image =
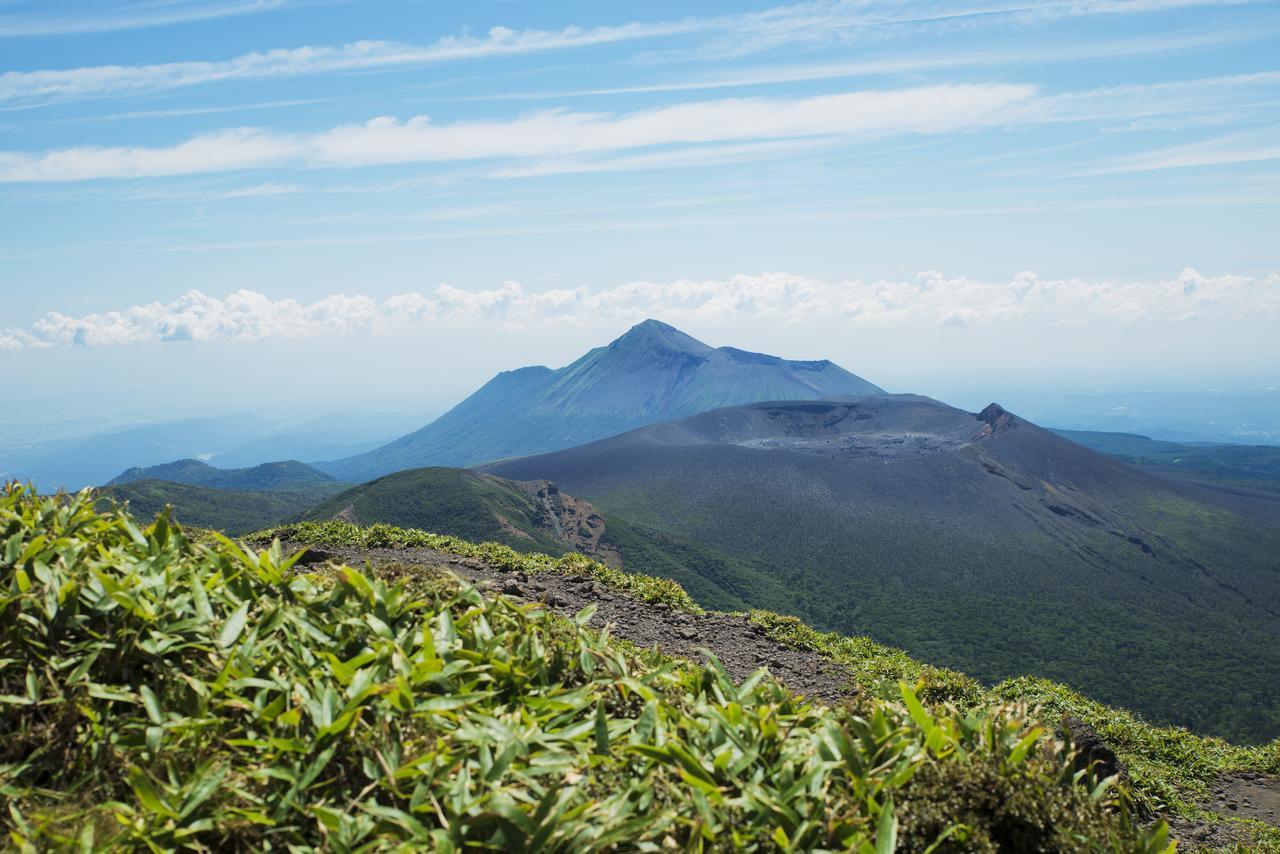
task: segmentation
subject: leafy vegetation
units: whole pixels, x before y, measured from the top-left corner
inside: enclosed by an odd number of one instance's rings
[[[376,524],[364,527],[336,520],[323,522],[306,522],[290,524],[258,532],[247,537],[249,541],[266,542],[274,539],[312,545],[347,546],[362,548],[427,548],[463,557],[480,559],[493,566],[530,573],[555,572],[572,576],[586,576],[606,586],[621,590],[641,601],[664,605],[694,613],[702,612],[701,608],[678,583],[666,578],[618,571],[578,553],[568,553],[558,558],[536,553],[521,553],[504,544],[489,542],[478,544],[453,536],[435,534],[420,530],[399,528],[388,524]]]
[[[1218,738],[1200,736],[1181,728],[1155,726],[1128,711],[1102,705],[1058,683],[1032,677],[1017,677],[988,688],[965,674],[920,663],[901,651],[865,638],[818,632],[795,618],[754,610],[750,619],[781,643],[822,653],[850,671],[853,679],[873,698],[892,697],[900,681],[913,682],[922,701],[949,704],[965,710],[1007,701],[1026,704],[1044,721],[1059,721],[1069,715],[1093,727],[1128,767],[1133,796],[1141,811],[1168,813],[1187,820],[1238,823],[1255,837],[1255,850],[1280,851],[1280,830],[1260,823],[1214,813],[1199,804],[1207,797],[1209,785],[1223,774],[1248,770],[1280,775],[1280,738],[1265,746],[1236,746]]]
[[[365,850],[402,848],[570,851],[671,847],[765,850],[826,847],[878,853],[942,844],[949,850],[1164,850],[1166,828],[1140,831],[1109,806],[1109,788],[1078,786],[1068,748],[1026,718],[1024,709],[1002,705],[961,712],[927,707],[904,681],[895,701],[833,711],[803,704],[761,672],[737,687],[716,667],[702,669],[635,652],[582,628],[588,613],[573,622],[459,585],[453,577],[393,569],[372,577],[344,565],[299,574],[277,545],[257,554],[217,535],[192,543],[163,516],[143,531],[120,510],[94,511],[91,495],[43,497],[11,484],[0,499],[0,787],[7,800],[6,828],[15,847]],[[500,559],[532,561],[529,556],[489,549]],[[382,543],[394,535],[384,528],[369,538]]]
[[[1199,805],[1213,780],[1225,773],[1251,770],[1280,775],[1280,738],[1263,746],[1237,746],[1218,738],[1197,735],[1183,728],[1155,726],[1134,713],[1098,703],[1063,685],[1035,677],[1019,677],[988,686],[966,674],[922,663],[897,649],[868,638],[818,631],[795,617],[755,609],[747,616],[773,640],[794,647],[816,651],[839,665],[872,703],[900,699],[900,685],[907,682],[925,705],[977,711],[1008,702],[1032,708],[1041,720],[1057,723],[1069,715],[1089,724],[1115,749],[1131,773],[1132,795],[1138,807],[1147,812],[1167,812],[1187,820],[1244,824],[1260,850],[1280,850],[1280,831],[1264,825],[1214,813]],[[593,562],[581,563],[579,555],[556,561],[533,555],[514,555],[498,546],[472,544],[419,532],[376,526],[377,531],[332,522],[324,526],[290,526],[254,535],[261,542],[280,535],[291,541],[334,546],[344,545],[393,544],[404,547],[427,546],[466,557],[477,557],[530,572],[553,570],[580,573],[586,565],[600,583],[689,611],[697,608],[689,598],[664,595],[670,588],[663,584],[664,596],[645,595],[648,578],[632,584],[630,577]]]

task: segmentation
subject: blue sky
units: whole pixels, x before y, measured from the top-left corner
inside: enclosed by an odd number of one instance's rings
[[[829,357],[887,387],[944,394],[959,387],[1273,387],[1280,344],[1280,3],[1171,0],[735,3],[340,2],[336,0],[140,0],[118,3],[0,0],[0,359],[24,407],[46,407],[54,387],[96,412],[127,396],[131,406],[222,405],[250,380],[266,377],[308,401],[351,385],[376,398],[449,403],[499,369],[534,361],[557,364],[655,314],[709,340],[800,357]],[[156,391],[148,376],[177,369],[201,392]],[[109,396],[92,375],[106,368],[123,378]]]

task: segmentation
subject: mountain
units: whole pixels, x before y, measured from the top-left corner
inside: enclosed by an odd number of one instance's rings
[[[767,590],[741,584],[748,602],[800,615],[825,628],[873,636],[918,656],[992,680],[1027,672],[1066,682],[1103,700],[1203,731],[1259,740],[1280,731],[1280,504],[1280,496],[1223,494],[1168,480],[1087,449],[992,405],[977,415],[917,396],[872,396],[855,400],[761,403],[722,409],[651,426],[568,450],[493,464],[485,470],[512,479],[547,479],[636,525],[693,541],[716,553],[770,567],[775,584]]]
[[[218,530],[233,535],[256,531],[298,516],[306,510],[349,486],[320,471],[297,461],[272,462],[244,469],[220,469],[193,458],[152,466],[127,469],[98,491],[102,497],[129,502],[134,513],[151,519],[168,505],[172,507],[176,519],[183,524]]]
[[[130,468],[108,482],[107,486],[115,486],[143,480],[156,480],[229,490],[270,491],[287,489],[325,490],[317,484],[338,484],[333,477],[301,462],[287,461],[264,463],[250,468],[232,469],[218,468],[196,459],[185,459],[153,466]]]
[[[500,542],[522,551],[540,551],[558,555],[574,550],[596,555],[605,522],[592,506],[560,492],[556,486],[545,481],[515,482],[462,469],[435,467],[398,472],[346,490],[310,509],[303,517],[308,520],[338,519],[359,524],[382,523],[474,540]]]
[[[713,348],[659,321],[646,320],[604,348],[595,348],[565,368],[529,367],[501,373],[461,403],[429,425],[372,452],[321,465],[325,470],[346,481],[366,480],[394,471],[427,466],[468,466],[487,461],[566,448],[646,425],[734,404],[765,400],[798,400],[883,393],[881,389],[828,361],[791,361],[728,347]]]
[[[264,492],[239,489],[223,489],[158,480],[144,479],[101,488],[95,491],[103,505],[106,499],[128,504],[129,511],[141,519],[152,520],[167,507],[172,507],[174,518],[184,525],[213,529],[234,536],[257,531],[297,517],[324,497],[301,490],[287,490]]]
[[[747,608],[746,590],[764,591],[776,600],[786,593],[776,584],[767,567],[747,558],[730,557],[688,540],[636,524],[615,513],[605,514],[589,503],[571,496],[547,480],[515,481],[468,470],[436,467],[398,472],[349,489],[307,510],[302,519],[312,521],[338,520],[364,525],[382,523],[477,541],[498,542],[523,552],[536,551],[559,556],[575,550],[614,567],[677,580],[706,605],[730,610]]]

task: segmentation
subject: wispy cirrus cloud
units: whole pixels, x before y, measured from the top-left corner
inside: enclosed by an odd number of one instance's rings
[[[1001,121],[1006,109],[1035,95],[1032,86],[1010,84],[936,86],[894,90],[875,90],[791,99],[731,99],[680,104],[620,115],[545,111],[505,121],[466,121],[439,125],[423,115],[406,121],[384,116],[359,125],[343,125],[318,134],[287,134],[256,128],[238,128],[200,135],[170,147],[73,147],[37,154],[0,150],[0,182],[53,182],[168,176],[282,166],[341,167],[504,158],[537,158],[667,145],[895,133],[935,133],[985,126]]]
[[[1249,163],[1280,160],[1280,127],[1270,127],[1265,132],[1232,134],[1194,143],[1163,148],[1109,161],[1084,173],[1090,175],[1140,172]]]
[[[633,321],[652,316],[691,320],[764,319],[788,324],[819,318],[857,325],[923,324],[937,326],[1026,323],[1036,328],[1099,322],[1130,324],[1142,322],[1181,323],[1204,319],[1280,317],[1280,273],[1261,278],[1226,275],[1209,277],[1187,268],[1174,278],[1156,281],[1090,281],[1078,279],[1045,279],[1029,271],[999,282],[926,272],[909,281],[825,281],[787,273],[735,276],[726,280],[637,281],[600,289],[586,288],[531,291],[511,280],[494,289],[466,290],[443,283],[428,293],[410,292],[379,300],[369,296],[336,294],[308,303],[289,298],[274,300],[259,292],[243,289],[218,299],[195,289],[168,303],[155,302],[77,318],[53,311],[26,329],[0,329],[0,351],[59,346],[110,347],[162,342],[285,339],[379,334],[475,319],[517,326],[534,323],[578,323],[604,319]]]
[[[623,86],[541,91],[521,91],[463,96],[452,100],[481,101],[530,101],[635,94],[653,94],[739,88],[896,74],[910,74],[956,68],[1103,60],[1183,52],[1264,38],[1272,34],[1254,28],[1169,34],[1084,43],[1043,45],[1012,50],[982,48],[963,52],[941,53],[934,51],[902,55],[888,55],[858,60],[797,65],[775,65],[700,77],[683,75],[677,80]]]
[[[114,9],[103,9],[81,4],[68,7],[64,4],[46,2],[35,5],[37,12],[0,12],[0,37],[27,37],[109,32],[173,25],[270,11],[285,6],[286,0],[177,0],[166,3],[129,3]]]
[[[655,167],[665,160],[672,164],[706,162],[706,155],[693,151],[661,151],[604,162],[581,158],[633,149],[738,144],[724,153],[741,160],[750,154],[743,144],[901,134],[938,134],[990,127],[1060,123],[1136,122],[1160,116],[1186,123],[1230,109],[1236,117],[1268,117],[1270,106],[1280,102],[1280,71],[1110,87],[1063,93],[1039,93],[1034,86],[1010,83],[950,85],[868,90],[798,98],[733,98],[687,102],[627,113],[593,113],[551,109],[502,120],[438,123],[422,115],[404,121],[386,116],[304,135],[248,126],[204,133],[172,146],[76,146],[44,152],[0,151],[0,183],[55,182],[171,176],[279,167],[314,168],[505,159],[531,162],[494,170],[490,175],[505,176]],[[1270,159],[1274,146],[1262,144],[1239,159]],[[756,153],[766,155],[778,146],[756,145]],[[1137,169],[1120,163],[1113,171]]]
[[[446,37],[425,46],[369,39],[337,46],[309,46],[253,52],[222,61],[191,61],[131,66],[117,65],[85,67],[61,70],[11,71],[0,75],[0,100],[13,101],[147,93],[225,81],[289,77],[384,68],[538,52],[610,43],[678,32],[682,24],[635,24],[589,28],[572,27],[556,31],[493,28],[483,37]]]
[[[365,71],[581,48],[597,45],[697,35],[711,38],[697,50],[722,54],[752,53],[795,42],[844,42],[872,31],[897,28],[1032,24],[1056,17],[1149,12],[1178,7],[1243,3],[1251,0],[1070,0],[1034,4],[981,2],[974,0],[891,2],[884,0],[817,0],[748,13],[593,26],[571,26],[554,30],[493,27],[483,36],[447,36],[425,45],[369,39],[340,45],[311,45],[251,52],[227,59],[17,71],[0,73],[0,101],[21,102],[150,93],[224,81],[291,77],[352,71]],[[185,3],[149,9],[150,18],[118,13],[111,17],[71,16],[26,22],[15,16],[0,16],[0,36],[126,27],[145,20],[155,24],[270,10],[282,5],[284,0],[247,0],[237,3]],[[1131,52],[1189,49],[1247,33],[1169,36],[1145,46],[1135,38]],[[1021,60],[978,52],[961,57],[921,58],[896,64],[901,71],[960,64],[993,64]],[[872,73],[873,63],[809,68],[789,71],[793,80]],[[1107,55],[1107,47],[1083,45],[1049,52],[1085,57]],[[883,70],[893,70],[895,62],[886,60]],[[713,88],[714,82],[689,88]]]

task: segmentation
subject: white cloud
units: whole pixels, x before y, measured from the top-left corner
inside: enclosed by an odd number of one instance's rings
[[[394,334],[424,327],[484,320],[513,330],[537,323],[576,324],[598,320],[633,321],[656,316],[677,322],[752,319],[789,324],[834,320],[852,327],[909,324],[930,327],[1021,325],[1037,329],[1088,324],[1183,324],[1194,321],[1280,318],[1280,273],[1261,278],[1226,275],[1210,277],[1188,268],[1172,279],[1156,281],[1049,280],[1027,271],[1005,282],[949,277],[932,270],[909,281],[824,281],[786,273],[735,276],[727,280],[632,282],[601,289],[557,289],[534,292],[511,280],[493,289],[472,291],[442,284],[429,293],[412,292],[378,300],[368,296],[336,294],[306,305],[294,299],[275,300],[252,290],[239,290],[219,300],[194,289],[168,304],[154,303],[75,318],[53,311],[27,329],[0,329],[0,351],[53,346],[107,347],[173,341],[244,341]]]
[[[60,182],[107,178],[120,179],[202,173],[279,166],[343,167],[418,162],[547,157],[665,145],[895,133],[936,133],[997,124],[1008,107],[1031,98],[1035,89],[1026,85],[991,84],[987,85],[948,85],[892,90],[873,90],[796,99],[729,99],[679,104],[621,115],[547,110],[507,121],[470,121],[439,125],[423,115],[404,122],[388,116],[311,135],[284,134],[261,129],[239,128],[203,134],[171,147],[73,147],[36,154],[0,150],[0,182]]]

